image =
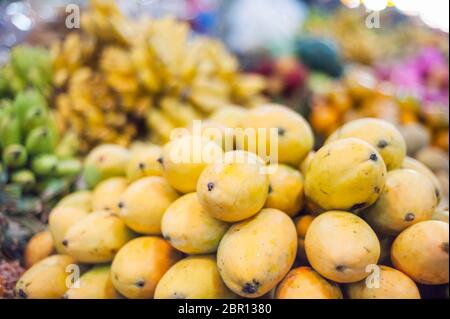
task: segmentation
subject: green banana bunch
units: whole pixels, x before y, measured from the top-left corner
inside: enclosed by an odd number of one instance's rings
[[[50,55],[48,51],[44,49],[32,47],[24,45],[21,45],[16,47],[11,51],[9,63],[0,68],[0,94],[12,96],[23,91],[28,87],[32,87],[37,90],[45,96],[49,95],[51,91],[52,68]]]
[[[12,193],[17,194],[17,199],[8,201],[15,204],[8,206],[8,210],[16,214],[25,209],[29,211],[31,207],[39,208],[51,202],[63,193],[68,191],[70,186],[73,185],[81,169],[81,162],[74,157],[76,150],[76,144],[70,136],[61,139],[61,145],[55,120],[46,102],[44,95],[38,90],[27,90],[16,95],[13,101],[0,101],[0,186],[5,193],[12,194],[11,190],[20,190]],[[39,206],[32,205],[35,201],[46,201]],[[27,65],[23,62],[18,69]],[[40,214],[37,210],[34,214]]]

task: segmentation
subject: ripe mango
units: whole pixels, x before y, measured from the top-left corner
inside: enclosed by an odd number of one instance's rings
[[[394,267],[409,276],[415,281],[422,284],[431,285],[448,284],[449,280],[449,224],[441,221],[426,221],[415,224],[403,231],[394,241],[391,252],[391,257]]]
[[[20,298],[39,299],[60,299],[68,288],[67,281],[70,272],[67,271],[67,266],[75,264],[75,260],[69,256],[63,255],[53,255],[42,260],[26,271],[19,280],[16,285],[16,293]]]
[[[140,237],[133,240],[128,243],[118,252],[113,261],[111,268],[111,276],[114,287],[123,295],[128,298],[135,299],[153,298],[155,289],[162,276],[182,257],[181,253],[177,251],[166,241],[158,237],[149,237]]]
[[[303,176],[305,176],[312,160],[314,157],[316,153],[315,151],[310,151],[312,152],[309,152],[305,159],[302,161],[299,167],[299,169]]]
[[[51,255],[55,250],[53,238],[51,233],[47,230],[48,231],[43,231],[36,234],[31,238],[27,244],[25,249],[24,256],[25,267],[28,269],[35,264],[40,261]]]
[[[366,222],[359,217],[351,213],[340,211],[330,211],[316,217],[309,227],[305,240],[305,248],[308,259],[312,267],[321,275],[330,280],[340,283],[348,283],[360,281],[370,275],[366,271],[366,267],[373,264],[377,264],[380,256],[380,243],[375,233]]]
[[[288,164],[297,167],[312,149],[314,145],[314,138],[312,130],[309,124],[301,115],[282,105],[269,104],[251,109],[241,122],[239,126],[244,130],[251,129],[257,139],[251,140],[248,135],[237,134],[236,141],[238,148],[256,153],[267,161],[266,155],[273,157],[271,150],[271,143],[275,143],[271,139],[270,129],[277,129],[277,134],[278,140],[276,150],[279,163]],[[265,154],[261,153],[262,150],[261,145],[265,145]]]
[[[449,168],[449,160],[448,153],[437,147],[428,147],[419,151],[415,156],[416,159],[424,164],[434,172],[442,171],[446,171],[448,176]]]
[[[322,277],[310,267],[299,267],[289,272],[289,273],[279,285],[276,291],[275,298],[278,299],[343,299],[342,293],[338,285],[328,281]]]
[[[420,299],[421,297],[417,286],[411,278],[396,269],[387,266],[379,265],[379,278],[375,277],[369,283],[375,286],[370,286],[365,280],[355,283],[349,284],[347,288],[347,293],[350,299]]]
[[[78,261],[84,263],[103,263],[111,261],[119,249],[127,242],[132,239],[134,235],[126,226],[121,218],[113,213],[104,211],[98,211],[90,214],[79,221],[69,228],[64,238],[63,243],[67,253]]]
[[[87,156],[84,163],[83,174],[84,179],[89,188],[93,188],[101,181],[108,178],[118,176],[125,176],[127,164],[130,158],[130,152],[125,148],[121,146],[113,144],[103,144],[94,148]]]
[[[96,211],[110,211],[114,213],[119,213],[119,209],[118,205],[120,196],[126,189],[128,185],[127,179],[124,177],[114,177],[105,180],[99,183],[94,189],[92,194],[93,210]]]
[[[170,186],[164,178],[154,176],[140,179],[131,184],[120,197],[119,203],[120,215],[128,227],[137,233],[157,235],[161,234],[161,221],[164,213],[171,203],[177,199],[178,195],[174,189]]]
[[[163,237],[173,245],[177,249],[187,254],[207,254],[216,252],[220,241],[230,225],[214,218],[204,211],[199,202],[196,193],[192,193],[183,196],[171,204],[164,213],[161,226]]]
[[[318,151],[312,160],[305,177],[305,194],[310,200],[325,210],[331,210],[335,209],[356,212],[373,204],[378,198],[384,187],[386,176],[386,167],[378,151],[369,144],[360,139],[352,138],[336,140],[335,141],[325,145]]]
[[[209,119],[214,122],[219,123],[223,125],[228,128],[235,128],[239,126],[239,124],[245,117],[248,113],[248,110],[239,106],[233,106],[232,105],[225,107],[221,108],[212,113]]]
[[[61,199],[58,203],[56,207],[66,207],[75,208],[86,211],[87,212],[91,212],[92,210],[92,192],[87,190],[80,190],[82,191],[77,191],[68,195],[67,195]]]
[[[224,283],[217,268],[217,262],[215,256],[210,255],[204,256],[195,256],[186,258],[180,261],[173,266],[166,272],[157,285],[155,292],[155,299],[234,299],[238,297],[230,291]]]
[[[433,172],[426,166],[422,163],[415,159],[410,157],[406,157],[403,162],[401,168],[406,169],[411,169],[416,171],[430,178],[431,182],[432,182],[435,189],[436,197],[438,202],[440,201],[443,194],[441,184],[439,180]]]
[[[130,183],[144,177],[153,176],[162,176],[163,172],[161,164],[158,160],[161,158],[162,152],[162,147],[155,145],[151,145],[149,146],[145,145],[132,152],[131,157],[128,163],[126,170],[126,175]]]
[[[197,193],[199,201],[205,211],[213,217],[226,222],[235,222],[243,220],[252,216],[259,212],[264,205],[268,196],[269,186],[269,180],[267,175],[262,172],[264,164],[260,158],[254,154],[249,153],[242,151],[233,151],[225,153],[223,161],[207,166],[201,174],[197,186]]]
[[[187,135],[168,143],[164,146],[161,160],[163,167],[164,176],[172,187],[182,193],[187,193],[194,192],[200,175],[203,170],[208,164],[213,163],[221,159],[223,152],[221,147],[215,143],[205,138],[198,136]]]
[[[79,279],[79,287],[73,287],[68,290],[64,295],[64,299],[117,299],[121,298],[120,294],[116,291],[112,284],[111,275],[111,267],[108,265],[103,265],[99,266],[95,266],[91,269],[82,275]]]
[[[263,209],[260,213],[249,219],[234,225],[227,231],[220,244],[217,255],[218,268],[224,282],[232,291],[241,296],[251,298],[263,296],[277,285],[289,271],[294,262],[297,249],[297,237],[295,226],[290,218],[284,213],[275,209]]]
[[[404,139],[399,130],[395,126],[384,120],[372,118],[364,118],[349,122],[337,130],[327,139],[326,144],[338,140],[348,138],[358,138],[364,140],[378,150],[384,161],[388,170],[392,170],[401,166],[406,155],[406,144]]]
[[[49,216],[49,230],[52,236],[55,247],[58,253],[65,254],[66,250],[65,246],[63,245],[63,241],[68,230],[72,226],[90,214],[86,211],[78,208],[60,207],[58,206],[52,210]]]
[[[379,233],[385,235],[396,235],[408,227],[419,222],[431,219],[436,207],[437,199],[436,201],[435,190],[430,179],[424,175],[415,171],[407,169],[399,169],[388,172],[385,186],[377,202],[366,210],[363,214],[368,223]]]
[[[264,208],[274,208],[282,211],[292,217],[299,213],[303,205],[304,199],[304,180],[301,173],[293,168],[282,164],[277,165],[271,164],[275,171],[275,173],[269,175],[269,192]]]

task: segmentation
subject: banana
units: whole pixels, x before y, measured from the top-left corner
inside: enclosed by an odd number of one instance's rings
[[[33,187],[36,181],[35,175],[30,170],[26,169],[22,169],[15,172],[11,175],[11,181],[16,184],[20,185],[23,189],[27,190]]]
[[[20,144],[22,139],[20,123],[19,119],[16,114],[12,113],[7,110],[0,122],[0,137],[1,135],[0,144],[4,148],[12,144]]]
[[[30,155],[34,155],[46,153],[51,153],[55,150],[56,138],[54,132],[51,128],[43,126],[39,126],[41,127],[34,128],[28,135],[26,139],[25,145]]]
[[[6,166],[10,168],[18,168],[22,167],[26,164],[28,155],[27,152],[26,148],[22,145],[18,144],[11,144],[4,149],[3,154],[3,160]]]
[[[75,176],[81,172],[82,166],[81,162],[77,159],[63,159],[65,160],[60,160],[57,165],[56,172],[57,176]]]
[[[42,154],[37,156],[32,160],[31,165],[32,170],[36,175],[41,176],[46,176],[55,174],[57,170],[58,162],[58,158],[56,155],[52,154]]]
[[[55,151],[55,154],[60,158],[64,159],[73,157],[77,152],[79,148],[79,141],[77,135],[72,132],[68,132],[70,133],[65,134],[59,143]]]

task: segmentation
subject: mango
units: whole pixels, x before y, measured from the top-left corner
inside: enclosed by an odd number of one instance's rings
[[[162,156],[160,160],[163,166],[163,172],[164,176],[172,187],[182,193],[189,193],[196,191],[197,182],[203,169],[209,164],[213,163],[221,159],[223,152],[221,147],[215,143],[203,137],[187,135],[174,140],[168,143],[164,146]]]
[[[162,147],[155,145],[148,146],[143,146],[136,150],[132,152],[126,168],[126,175],[129,182],[133,182],[141,178],[151,176],[162,176],[163,172],[161,163],[158,161],[161,157],[162,153]]]
[[[383,189],[385,182],[387,171],[383,160],[377,150],[367,143],[362,140],[354,138],[348,138],[335,141],[325,145],[318,151],[312,160],[305,177],[305,194],[310,200],[325,210],[342,210],[356,212],[371,205],[377,200]]]
[[[410,157],[406,157],[403,162],[401,168],[406,169],[411,169],[416,171],[428,177],[431,181],[432,182],[435,189],[436,198],[438,202],[440,201],[443,194],[441,184],[439,180],[436,176],[427,166],[415,159]]]
[[[92,194],[93,210],[96,211],[110,211],[114,213],[119,213],[119,209],[118,205],[120,196],[126,189],[128,185],[126,177],[114,177],[105,180],[99,183],[94,189]]]
[[[365,221],[359,217],[351,213],[340,211],[330,211],[316,217],[309,227],[305,240],[305,248],[307,257],[311,265],[319,274],[328,279],[340,283],[348,283],[360,281],[370,275],[366,271],[366,267],[373,264],[377,265],[380,255],[380,243],[375,233]]]
[[[116,291],[112,284],[111,275],[111,267],[108,265],[101,265],[99,266],[95,266],[81,276],[78,282],[79,286],[70,288],[64,295],[64,299],[117,299],[121,298],[120,294]]]
[[[411,278],[396,269],[386,266],[380,265],[378,272],[372,280],[368,282],[365,280],[355,283],[348,284],[347,293],[350,299],[421,299],[420,293],[417,286]]]
[[[432,184],[430,179],[424,175],[412,170],[406,169],[399,169],[388,172],[385,186],[377,202],[366,210],[363,214],[368,223],[380,234],[387,235],[396,235],[408,227],[419,222],[431,219],[436,207],[437,202],[435,194],[435,189]]]
[[[312,160],[314,157],[316,153],[315,151],[310,151],[312,152],[309,152],[305,159],[302,161],[299,167],[299,169],[303,176],[305,176]]]
[[[55,250],[53,238],[51,233],[47,230],[48,231],[43,231],[36,234],[30,239],[26,246],[24,253],[24,258],[25,266],[27,269],[35,264],[40,261],[51,255]]]
[[[72,226],[90,214],[86,211],[78,208],[60,207],[58,206],[52,210],[49,216],[49,230],[52,236],[55,247],[58,253],[65,254],[66,250],[65,246],[63,245],[63,241],[68,230]]]
[[[297,249],[297,236],[295,226],[290,218],[284,213],[275,209],[263,209],[259,214],[247,220],[233,225],[227,232],[220,243],[217,255],[217,263],[220,274],[226,285],[235,293],[243,297],[254,298],[262,296],[274,288],[284,277],[288,273],[294,262]]]
[[[171,204],[166,210],[162,219],[161,227],[164,238],[168,241],[177,249],[187,254],[207,254],[216,252],[220,241],[230,225],[214,218],[204,211],[199,202],[196,193],[192,193],[183,196]]]
[[[439,148],[435,147],[428,147],[419,151],[415,156],[416,159],[421,162],[429,168],[434,172],[442,171],[446,171],[448,176],[449,168],[449,160],[448,153]]]
[[[413,155],[423,148],[427,147],[430,143],[431,139],[430,133],[425,126],[419,123],[411,123],[400,127],[400,131],[405,141],[407,147],[407,151],[408,155]]]
[[[210,255],[204,256],[194,256],[183,259],[170,268],[164,275],[159,282],[155,291],[154,299],[234,299],[238,296],[231,292],[224,283],[217,268],[217,262],[215,256]]]
[[[342,139],[349,138],[358,138],[364,140],[378,150],[384,161],[388,170],[391,170],[400,167],[406,155],[406,144],[399,130],[395,126],[384,120],[372,118],[364,118],[349,122],[337,130],[327,139],[326,144]]]
[[[167,182],[163,177],[146,177],[133,182],[123,193],[119,201],[120,215],[128,227],[137,233],[157,235],[161,234],[161,221],[164,213],[171,203],[178,198],[178,194]]]
[[[391,257],[394,267],[407,275],[420,284],[433,285],[448,284],[449,280],[449,224],[441,221],[425,221],[416,224],[403,231],[394,241],[391,252]]]
[[[274,208],[282,211],[292,217],[298,214],[303,206],[304,198],[304,180],[301,173],[293,168],[282,164],[277,165],[275,164],[271,164],[275,172],[273,174],[269,174],[269,192],[264,208]]]
[[[195,136],[201,137],[214,142],[222,148],[225,152],[234,150],[235,144],[235,139],[234,130],[220,123],[210,120],[206,120],[201,122],[201,126],[199,126],[200,130],[193,125],[189,126],[188,129],[190,133]]]
[[[75,264],[75,260],[69,256],[63,255],[53,255],[40,261],[34,265],[23,274],[17,283],[15,288],[17,296],[21,298],[38,299],[60,299],[68,288],[68,277],[70,273],[67,268],[70,265]]]
[[[60,200],[56,206],[57,207],[65,207],[74,208],[86,211],[87,212],[91,212],[92,210],[92,192],[87,190],[80,190],[82,191],[77,191],[68,195],[67,195]]]
[[[111,276],[114,287],[123,295],[128,298],[135,299],[153,298],[156,287],[163,275],[182,257],[181,253],[177,251],[166,241],[158,237],[147,236],[134,239],[121,248],[115,257],[111,267]]]
[[[110,144],[103,144],[94,148],[87,156],[84,163],[83,173],[83,177],[88,187],[93,188],[101,181],[111,177],[121,176],[125,176],[128,162],[130,158],[130,151],[120,145]]]
[[[197,193],[199,201],[204,210],[215,218],[227,222],[237,222],[253,216],[262,209],[266,201],[269,190],[269,180],[267,175],[263,173],[264,164],[260,158],[256,155],[242,151],[234,151],[225,153],[223,161],[207,166],[201,174],[197,186]]]
[[[98,211],[90,214],[79,221],[69,228],[64,237],[63,244],[68,255],[83,263],[105,263],[112,260],[117,252],[123,245],[135,236],[126,226],[122,219],[113,213],[104,211]]]
[[[278,299],[343,299],[342,293],[338,285],[328,281],[322,277],[310,267],[300,267],[290,271],[288,275],[283,280],[279,285],[276,291],[275,298]]]
[[[269,157],[277,156],[279,163],[292,165],[298,167],[303,160],[312,149],[314,145],[314,138],[312,130],[309,124],[301,115],[286,107],[281,105],[270,104],[257,107],[249,111],[238,126],[243,129],[243,134],[236,134],[236,141],[238,148],[255,153],[265,160]],[[277,142],[272,140],[270,129],[276,129]]]
[[[209,120],[223,125],[228,128],[234,128],[238,127],[240,122],[245,118],[249,111],[239,106],[230,105],[219,109],[214,112],[210,115]]]

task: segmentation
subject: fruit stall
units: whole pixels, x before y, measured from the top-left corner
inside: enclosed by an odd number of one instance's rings
[[[189,0],[145,1],[99,0],[77,1],[0,1],[0,299],[449,299],[449,70],[448,1],[308,0]]]

